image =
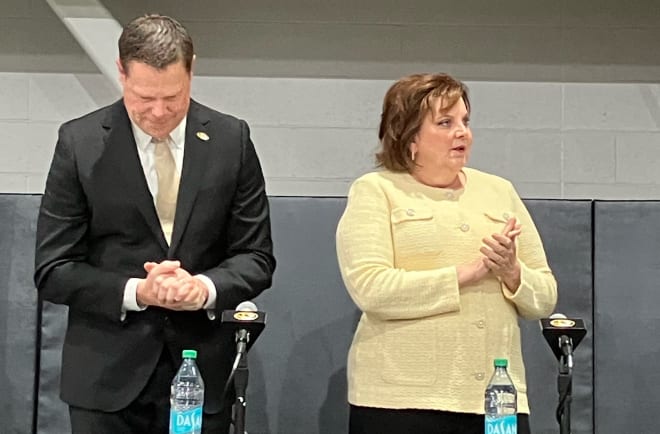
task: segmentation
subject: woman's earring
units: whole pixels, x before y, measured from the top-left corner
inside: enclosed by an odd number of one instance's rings
[[[412,149],[411,150],[411,159],[414,163],[416,155],[416,151]]]

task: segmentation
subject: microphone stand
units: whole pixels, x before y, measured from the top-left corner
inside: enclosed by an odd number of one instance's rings
[[[247,355],[247,351],[236,356],[240,358],[234,374],[234,385],[236,394],[236,398],[234,406],[234,434],[248,434],[245,430],[245,416],[247,403],[246,398],[246,393],[249,374]]]
[[[572,340],[566,336],[561,336],[559,340],[560,347],[562,348],[562,354],[559,360],[558,373],[558,384],[559,402],[556,412],[556,416],[560,429],[560,434],[571,434],[570,417],[570,407],[572,399],[572,375],[573,365]]]

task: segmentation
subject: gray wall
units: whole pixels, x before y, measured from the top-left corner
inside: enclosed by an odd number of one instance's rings
[[[596,248],[594,258],[595,279],[594,284],[598,291],[594,312],[594,325],[600,333],[594,334],[594,344],[597,349],[595,360],[595,386],[599,393],[595,397],[595,417],[600,423],[598,434],[613,434],[625,432],[658,433],[658,410],[660,406],[660,372],[658,368],[660,349],[658,342],[660,320],[659,305],[660,262],[657,254],[660,243],[660,202],[641,202],[596,203],[594,210]]]
[[[510,178],[523,196],[542,198],[591,198],[660,199],[660,172],[654,169],[660,157],[660,57],[653,55],[660,36],[660,7],[656,0],[583,2],[563,0],[557,2],[516,0],[455,2],[423,0],[408,2],[381,0],[323,2],[303,0],[233,2],[218,0],[179,1],[165,0],[102,1],[120,24],[145,11],[158,11],[179,17],[197,40],[198,65],[193,94],[200,101],[245,118],[250,123],[267,178],[270,195],[344,195],[351,180],[371,168],[382,96],[392,80],[404,74],[422,71],[448,71],[467,81],[473,93],[475,143],[471,165]],[[117,98],[116,86],[103,76],[44,0],[3,0],[0,7],[0,128],[6,133],[0,136],[0,192],[41,192],[59,124]],[[80,6],[94,0],[58,1]],[[79,6],[75,13],[85,15],[86,8]]]
[[[0,396],[0,432],[10,434],[26,434],[30,432],[33,420],[33,414],[35,375],[39,369],[35,368],[38,322],[36,292],[32,279],[34,258],[34,244],[36,228],[36,213],[40,200],[40,196],[22,196],[0,195]]]

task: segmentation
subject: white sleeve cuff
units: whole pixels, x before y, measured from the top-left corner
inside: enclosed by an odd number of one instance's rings
[[[138,305],[136,295],[137,291],[137,287],[140,280],[139,278],[130,278],[125,285],[123,301],[122,308],[122,313],[129,311],[144,311],[147,307],[142,307]],[[122,319],[124,316],[122,314]]]
[[[203,308],[207,310],[211,310],[215,309],[217,296],[217,292],[216,287],[212,280],[208,277],[202,274],[195,275],[195,277],[202,281],[206,286],[208,290],[208,297],[206,303]]]

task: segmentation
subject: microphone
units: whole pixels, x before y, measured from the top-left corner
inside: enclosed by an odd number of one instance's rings
[[[586,330],[582,319],[569,319],[564,314],[556,313],[547,318],[541,319],[540,324],[543,335],[557,358],[558,359],[564,358],[570,367],[572,367],[572,359],[573,353],[586,334]]]
[[[234,332],[236,344],[236,355],[230,375],[226,382],[223,396],[227,394],[228,388],[233,378],[235,395],[236,399],[234,425],[236,429],[240,428],[238,432],[244,433],[246,398],[246,393],[249,374],[247,358],[247,353],[251,342],[254,342],[265,325],[265,313],[258,311],[256,305],[250,301],[243,301],[237,306],[235,310],[224,310],[221,317],[221,326]]]
[[[243,301],[237,306],[235,310],[226,310],[222,312],[221,321],[222,325],[235,335],[235,340],[237,345],[236,349],[237,355],[241,356],[247,352],[251,343],[255,341],[258,336],[265,326],[265,313],[259,312],[256,305],[250,301]]]
[[[244,328],[240,328],[236,333],[237,350],[237,354],[243,355],[246,351],[250,336],[248,331]],[[242,314],[238,318],[245,318],[249,321],[253,316],[255,311],[257,313],[257,307],[253,302],[249,301],[244,301],[239,304],[235,309]]]

